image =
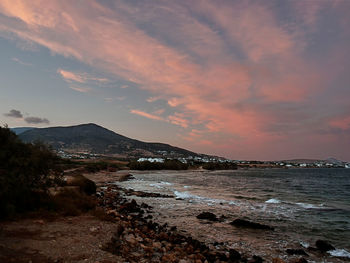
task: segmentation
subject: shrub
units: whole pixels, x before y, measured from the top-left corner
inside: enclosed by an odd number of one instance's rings
[[[22,212],[32,210],[40,207],[41,202],[45,201],[48,187],[59,183],[61,180],[59,172],[55,167],[58,157],[47,147],[43,144],[39,143],[30,144],[26,144],[20,141],[17,136],[6,127],[0,127],[0,214],[0,218],[8,217],[18,212]]]
[[[89,195],[95,194],[96,192],[96,184],[91,180],[81,175],[75,175],[72,180],[68,183],[68,185],[73,186],[79,186],[80,190],[86,194]]]
[[[85,170],[90,173],[94,173],[99,171],[102,170],[107,170],[109,166],[110,165],[106,162],[102,161],[98,162],[95,162],[89,163],[85,166]]]
[[[95,208],[96,206],[96,202],[95,198],[86,195],[78,190],[71,189],[67,189],[62,191],[58,194],[50,198],[51,200],[53,210],[68,216],[76,216]]]

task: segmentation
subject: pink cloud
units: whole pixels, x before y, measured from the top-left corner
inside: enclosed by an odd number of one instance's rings
[[[184,118],[184,114],[178,113],[173,114],[175,115],[168,116],[168,121],[173,124],[178,125],[184,128],[187,128],[189,126],[189,122],[188,120]]]
[[[142,111],[134,109],[129,112],[133,114],[134,114],[150,119],[154,120],[158,120],[163,121],[163,118],[159,116],[152,114]]]
[[[330,126],[336,128],[343,129],[341,130],[346,130],[350,129],[350,116],[345,117],[332,119],[329,123]]]
[[[196,5],[174,2],[162,2],[156,5],[141,1],[136,7],[127,2],[117,1],[108,8],[93,0],[84,2],[84,6],[74,1],[34,1],[5,0],[0,2],[0,11],[3,15],[0,25],[0,31],[14,33],[20,38],[47,47],[52,52],[77,59],[91,66],[128,81],[152,94],[148,101],[165,100],[175,113],[167,117],[160,117],[164,112],[149,113],[134,109],[129,112],[152,120],[165,121],[182,127],[201,131],[190,135],[193,141],[220,140],[215,134],[226,134],[226,139],[236,137],[250,145],[250,151],[257,145],[262,147],[277,136],[266,127],[291,121],[293,117],[278,115],[280,105],[301,103],[323,89],[323,84],[328,72],[303,56],[308,43],[304,29],[296,24],[291,25],[282,23],[271,5],[260,2],[239,2],[217,4],[211,1],[200,1]],[[80,73],[59,69],[58,72],[66,81],[82,83],[107,80]],[[296,15],[303,18],[307,24],[316,25],[322,5],[314,4],[311,11],[303,13],[303,7],[295,7]],[[272,105],[276,105],[277,111],[262,109],[260,105]],[[151,25],[156,34],[152,35],[146,28]],[[222,143],[222,148],[229,147],[227,143]],[[198,20],[194,14],[197,14],[203,18]],[[300,130],[301,125],[295,125]]]
[[[92,90],[91,88],[83,87],[69,86],[69,88],[78,92],[84,93],[91,92]]]
[[[69,82],[73,81],[81,83],[85,83],[87,81],[79,74],[77,74],[73,72],[67,71],[60,69],[57,70],[57,71],[63,78],[65,80]]]
[[[92,81],[105,83],[110,81],[109,80],[105,78],[100,78],[92,76],[86,73],[79,73],[65,70],[61,69],[59,69],[58,68],[57,73],[59,73],[65,81],[70,82],[74,81],[77,82],[82,83],[86,83]]]

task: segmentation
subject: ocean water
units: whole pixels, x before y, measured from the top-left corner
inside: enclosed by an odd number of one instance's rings
[[[349,258],[350,244],[350,169],[258,169],[254,170],[216,171],[183,171],[179,172],[169,171],[133,172],[135,180],[117,183],[123,187],[150,192],[155,192],[173,195],[177,198],[139,198],[131,197],[154,206],[157,220],[161,222],[166,222],[209,243],[214,241],[223,242],[234,248],[262,255],[279,255],[287,248],[295,248],[302,246],[314,245],[316,239],[324,239],[330,241],[337,249],[333,256],[341,254]],[[267,232],[238,229],[228,223],[237,218],[241,218],[274,226],[276,231]],[[225,215],[225,221],[211,224],[198,220],[195,216],[204,211],[214,212],[217,216]]]

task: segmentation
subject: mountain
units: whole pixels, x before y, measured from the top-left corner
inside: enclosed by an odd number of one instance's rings
[[[35,128],[31,127],[18,127],[16,128],[11,128],[11,132],[12,131],[18,135],[24,132]]]
[[[127,157],[154,156],[160,156],[164,155],[169,156],[183,157],[190,156],[197,156],[198,154],[184,149],[161,143],[149,143],[136,140],[123,136],[105,128],[92,123],[73,126],[63,127],[36,128],[25,131],[19,134],[20,139],[26,142],[40,141],[48,144],[56,150],[61,150],[73,152],[83,152],[99,154],[114,155],[121,155]]]

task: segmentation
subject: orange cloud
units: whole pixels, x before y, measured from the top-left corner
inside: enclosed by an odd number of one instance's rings
[[[91,92],[92,90],[91,88],[83,87],[81,87],[69,86],[69,88],[78,92],[84,93]]]
[[[189,126],[189,122],[188,120],[184,118],[184,114],[176,113],[174,115],[168,116],[168,121],[173,124],[178,125],[184,128],[187,128]]]
[[[132,109],[134,110],[129,111],[133,114],[134,114],[144,117],[155,120],[159,120],[163,121],[163,118],[159,116],[148,113],[138,110]]]
[[[109,80],[105,78],[100,78],[92,76],[86,73],[79,73],[68,71],[62,69],[58,69],[57,72],[58,73],[62,76],[65,81],[70,82],[74,81],[77,82],[82,83],[86,83],[90,81],[100,82],[105,83],[105,82],[109,82]]]
[[[57,70],[57,71],[64,79],[65,80],[69,82],[73,81],[81,83],[85,83],[87,81],[79,74],[78,74],[71,72],[60,69]]]

